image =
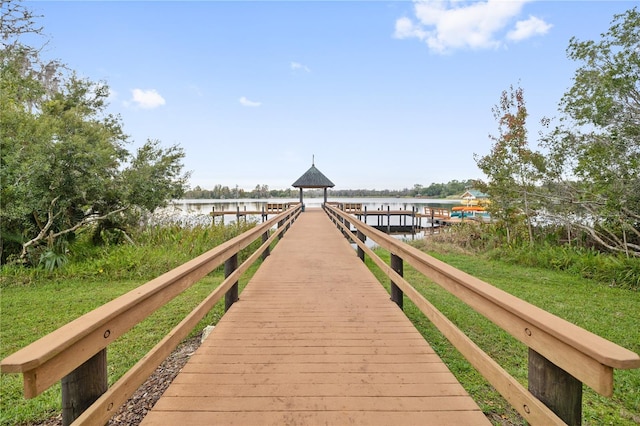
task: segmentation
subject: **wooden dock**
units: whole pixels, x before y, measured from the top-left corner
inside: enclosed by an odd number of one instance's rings
[[[143,425],[185,425],[336,424],[378,424],[481,425],[490,423],[479,408],[395,303],[322,210],[308,209],[294,224],[249,282],[240,297],[193,356],[144,420]]]

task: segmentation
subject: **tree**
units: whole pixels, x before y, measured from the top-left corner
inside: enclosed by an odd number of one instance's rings
[[[543,156],[529,149],[526,125],[526,120],[528,115],[524,98],[524,92],[522,88],[514,89],[512,85],[510,90],[502,92],[499,104],[493,108],[493,114],[499,124],[499,136],[489,136],[494,142],[490,154],[480,157],[474,156],[479,167],[488,177],[488,183],[479,182],[477,186],[489,195],[492,201],[490,207],[492,216],[501,220],[507,231],[507,239],[510,240],[510,229],[517,225],[521,218],[524,217],[530,243],[533,243],[533,231],[532,220],[535,213],[532,203],[532,195],[540,178],[540,173],[543,166]]]
[[[567,50],[568,58],[582,63],[575,73],[572,86],[563,97],[560,104],[563,115],[560,123],[544,140],[549,150],[549,184],[555,188],[553,202],[546,206],[552,217],[571,221],[571,226],[585,232],[602,247],[615,252],[621,252],[640,257],[640,14],[636,7],[624,13],[614,16],[611,26],[600,41],[582,41],[572,38]]]
[[[68,243],[80,229],[91,227],[98,235],[105,229],[123,228],[141,213],[151,211],[165,204],[168,198],[181,196],[189,173],[182,174],[183,150],[176,146],[164,149],[155,141],[148,141],[133,155],[124,147],[129,141],[123,130],[120,118],[105,113],[108,86],[104,83],[95,83],[68,72],[56,62],[42,62],[38,50],[8,39],[29,32],[33,22],[33,16],[11,2],[2,1],[2,29],[4,48],[0,53],[0,202],[0,258],[3,263],[12,258],[35,265],[48,252],[64,253]]]

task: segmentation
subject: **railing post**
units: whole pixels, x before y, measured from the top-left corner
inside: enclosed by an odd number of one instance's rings
[[[237,280],[225,294],[225,312],[229,310],[233,303],[235,303],[238,299],[238,282]],[[225,278],[232,274],[237,268],[238,262],[237,253],[225,261],[224,271],[225,273]]]
[[[390,215],[390,207],[388,204],[387,209],[387,234],[389,235],[391,234]]]
[[[268,245],[265,250],[262,254],[262,260],[265,260],[270,254],[270,248]],[[269,236],[269,229],[262,234],[262,242],[263,244],[268,240]]]
[[[365,257],[365,253],[363,249],[362,249],[359,245],[357,249],[358,256],[364,263]],[[357,230],[357,237],[360,241],[365,242],[366,242],[366,235],[359,230]]]
[[[435,224],[434,209],[431,209],[431,226],[430,233],[433,234],[434,234],[435,230]]]
[[[401,289],[392,281],[390,282],[391,292],[391,300],[397,304],[401,310],[403,308],[403,293]],[[403,276],[403,262],[402,258],[392,253],[391,256],[391,268],[397,273],[401,276]]]
[[[89,359],[61,380],[62,400],[62,422],[63,426],[68,426],[102,395],[108,390],[107,373],[107,364],[106,347]]]
[[[528,370],[528,390],[570,426],[577,426],[581,425],[582,413],[582,383],[565,371],[551,362],[529,347]]]
[[[284,221],[283,220],[279,220],[277,224],[277,226],[278,232],[282,226]],[[284,231],[283,233],[278,234],[278,240],[281,240],[283,236]]]
[[[411,225],[412,231],[412,235],[415,235],[416,231],[416,218],[417,208],[413,206],[412,206]]]

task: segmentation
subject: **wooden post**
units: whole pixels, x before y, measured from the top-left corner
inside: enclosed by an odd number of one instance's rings
[[[412,232],[412,236],[415,235],[416,231],[416,207],[414,206],[412,206],[411,225]]]
[[[345,219],[344,222],[345,229],[344,232],[345,237],[348,239],[350,238],[350,232],[351,226],[349,221]]]
[[[365,253],[363,249],[362,249],[359,245],[357,249],[358,256],[364,263],[365,257]],[[360,241],[365,242],[366,240],[366,235],[359,230],[357,230],[357,237]]]
[[[403,293],[401,289],[392,281],[390,282],[391,292],[391,300],[397,304],[402,311],[403,308]],[[392,253],[391,256],[391,268],[397,273],[401,276],[403,276],[403,262],[402,258]]]
[[[528,370],[528,385],[529,391],[561,418],[565,422],[570,426],[577,426],[581,425],[582,410],[582,383],[565,371],[557,366],[529,347]]]
[[[262,254],[262,260],[265,260],[270,254],[270,247],[267,246],[265,250]],[[263,244],[268,240],[269,236],[269,229],[262,234],[262,242]]]
[[[433,234],[434,234],[435,230],[435,221],[434,214],[434,210],[432,207],[431,212],[431,228],[430,233]]]
[[[62,424],[65,426],[69,425],[79,416],[108,389],[107,374],[107,362],[106,349],[103,349],[95,355],[66,376],[61,380],[62,392]]]
[[[387,234],[389,235],[391,234],[390,221],[390,207],[388,204],[387,209]]]
[[[229,310],[233,303],[238,302],[238,280],[232,286],[225,294],[225,313]],[[225,278],[227,277],[236,270],[238,265],[238,261],[237,254],[235,254],[225,261],[224,271],[225,273]]]

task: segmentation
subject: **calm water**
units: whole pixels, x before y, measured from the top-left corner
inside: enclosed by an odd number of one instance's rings
[[[226,200],[196,199],[184,199],[172,201],[169,206],[158,213],[156,218],[160,221],[179,222],[186,224],[208,224],[212,223],[212,217],[208,214],[214,211],[236,212],[239,208],[240,211],[261,211],[269,203],[299,203],[299,198],[284,199],[274,198],[272,199],[248,199]],[[450,209],[454,206],[462,204],[460,200],[442,199],[407,198],[346,198],[328,197],[328,202],[349,203],[361,203],[370,215],[377,210],[384,212],[388,210],[406,210],[411,211],[414,207],[417,212],[423,213],[425,207]],[[304,198],[305,208],[321,207],[323,198]],[[369,225],[378,225],[385,226],[387,222],[387,217],[368,216],[367,221]],[[411,218],[402,219],[398,216],[391,216],[391,225],[404,224],[411,225]],[[398,234],[394,236],[400,239],[411,239],[420,238],[425,234],[421,231],[414,234]],[[224,223],[231,223],[236,220],[236,215],[224,215]],[[426,219],[414,225],[429,226]],[[256,216],[250,219],[261,221],[260,216]],[[217,217],[216,220],[219,224],[222,218]]]
[[[242,211],[259,211],[269,203],[297,203],[299,198],[284,199],[277,198],[273,199],[249,199],[227,200],[187,199],[172,201],[169,207],[173,212],[188,215],[208,214],[214,210],[235,212],[238,208]],[[460,204],[460,200],[442,199],[404,198],[346,198],[328,197],[328,202],[353,203],[361,203],[370,212],[376,210],[411,210],[413,206],[420,212],[424,212],[424,207],[447,208],[447,209]],[[304,198],[305,208],[321,207],[323,198]]]

